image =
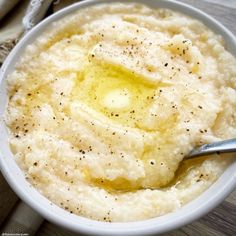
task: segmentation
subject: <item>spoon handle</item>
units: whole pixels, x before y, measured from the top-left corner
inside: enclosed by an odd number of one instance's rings
[[[187,159],[195,157],[200,156],[206,155],[214,153],[223,153],[236,152],[236,139],[230,139],[222,141],[206,144],[192,150],[186,157]]]

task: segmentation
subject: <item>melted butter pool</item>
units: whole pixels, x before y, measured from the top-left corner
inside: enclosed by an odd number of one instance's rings
[[[83,80],[75,86],[73,94],[76,98],[85,103],[90,107],[99,112],[105,115],[114,121],[130,127],[141,127],[144,115],[151,103],[156,89],[154,85],[146,84],[144,79],[138,77],[130,71],[126,71],[122,68],[116,67],[112,65],[102,65],[90,62],[85,69],[83,73]]]

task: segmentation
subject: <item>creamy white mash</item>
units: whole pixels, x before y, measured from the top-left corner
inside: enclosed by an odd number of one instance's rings
[[[226,157],[212,156],[182,163],[180,170],[176,171],[183,158],[195,146],[236,136],[236,121],[235,117],[236,97],[236,60],[225,48],[222,38],[214,33],[199,21],[169,10],[161,9],[151,9],[143,5],[123,3],[113,3],[83,9],[52,24],[33,44],[28,46],[13,73],[8,77],[9,101],[6,113],[6,121],[11,133],[10,144],[17,162],[25,173],[27,179],[45,196],[53,202],[72,213],[101,221],[119,222],[142,220],[172,212],[199,195],[217,179],[231,161]]]

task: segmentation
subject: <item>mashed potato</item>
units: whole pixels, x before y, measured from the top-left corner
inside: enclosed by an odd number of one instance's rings
[[[113,3],[80,10],[74,14],[52,24],[33,44],[29,45],[13,73],[8,77],[9,101],[6,113],[6,121],[11,133],[10,144],[16,159],[29,181],[45,196],[53,202],[72,213],[101,221],[118,222],[141,220],[162,215],[175,210],[199,195],[217,179],[230,162],[230,158],[214,156],[197,160],[185,161],[177,172],[178,167],[183,158],[195,146],[236,136],[236,121],[235,117],[236,97],[236,60],[225,48],[221,37],[216,35],[200,22],[175,12],[163,9],[151,9],[143,5],[133,4]]]

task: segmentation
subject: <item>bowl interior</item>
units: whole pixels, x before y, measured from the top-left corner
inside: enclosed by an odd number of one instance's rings
[[[0,159],[0,164],[1,170],[10,185],[20,198],[41,214],[45,218],[55,223],[77,232],[81,232],[99,235],[142,235],[162,233],[181,226],[190,222],[205,214],[222,201],[236,186],[236,162],[231,165],[223,174],[218,181],[200,196],[177,211],[166,215],[148,220],[138,222],[120,223],[112,223],[100,222],[73,215],[53,204],[36,190],[26,181],[22,172],[15,162],[8,144],[8,132],[3,117],[4,112],[7,102],[6,76],[13,71],[16,63],[27,45],[33,42],[45,29],[51,22],[56,21],[65,16],[81,8],[87,7],[96,4],[105,3],[109,3],[109,0],[101,0],[99,1],[93,0],[75,4],[62,10],[48,18],[39,24],[32,30],[21,40],[10,54],[1,69],[0,76]],[[136,0],[135,2],[143,3],[154,8],[167,8],[184,13],[203,22],[210,28],[217,33],[223,36],[225,40],[226,46],[229,51],[236,56],[236,41],[233,35],[226,28],[204,13],[192,7],[178,2],[167,0]],[[129,3],[134,1],[125,1]]]

